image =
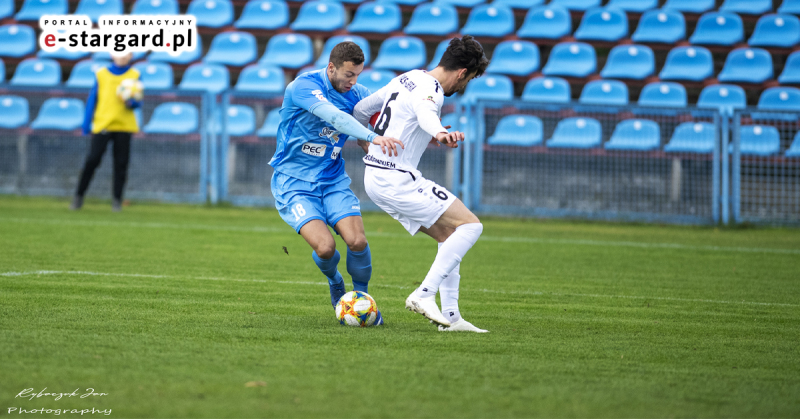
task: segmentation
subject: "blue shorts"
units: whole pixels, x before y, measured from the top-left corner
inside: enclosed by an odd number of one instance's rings
[[[359,200],[350,189],[351,180],[346,173],[332,180],[321,182],[307,182],[279,172],[275,170],[271,182],[271,188],[275,201],[275,205],[284,221],[295,229],[298,233],[303,226],[311,220],[318,219],[333,227],[342,219],[351,216],[361,216]]]

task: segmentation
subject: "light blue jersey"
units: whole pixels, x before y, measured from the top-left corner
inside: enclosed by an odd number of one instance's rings
[[[348,136],[340,133],[329,123],[311,113],[316,107],[327,102],[346,113],[351,114],[356,103],[370,95],[370,91],[362,85],[356,84],[349,92],[342,94],[335,90],[329,81],[325,68],[300,75],[287,86],[280,112],[281,120],[278,131],[276,152],[269,164],[278,172],[308,182],[317,182],[335,179],[344,173],[344,161],[339,154]]]

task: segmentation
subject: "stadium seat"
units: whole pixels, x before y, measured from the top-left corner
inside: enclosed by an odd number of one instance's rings
[[[760,97],[757,105],[758,109],[768,110],[800,112],[800,89],[792,87],[772,87],[763,91]]]
[[[639,80],[643,79],[653,74],[655,70],[655,60],[653,52],[649,47],[642,45],[617,45],[610,52],[605,65],[599,74],[604,78],[634,79]]]
[[[402,24],[402,14],[398,5],[391,3],[366,2],[359,6],[351,23],[347,26],[347,30],[352,33],[357,33],[361,32],[368,33],[387,33],[399,30]]]
[[[659,0],[610,0],[606,6],[615,7],[623,10],[627,12],[641,13],[645,12],[649,10],[658,8]]]
[[[507,6],[491,4],[486,5],[475,6],[470,12],[466,23],[460,32],[479,37],[503,37],[513,33],[515,28],[515,23],[513,10]]]
[[[4,19],[14,14],[14,0],[0,0],[0,20]]]
[[[289,10],[286,2],[279,0],[249,0],[244,7],[241,16],[233,25],[239,29],[253,29],[272,30],[286,27],[289,23]]]
[[[679,11],[667,9],[661,10],[651,10],[644,13],[639,21],[637,28],[631,38],[634,42],[641,43],[661,43],[672,44],[684,39],[686,35],[686,26],[684,17]]]
[[[188,67],[184,73],[178,88],[185,90],[201,90],[213,93],[219,93],[228,88],[230,84],[229,79],[229,73],[226,67],[218,64],[197,63]]]
[[[638,106],[659,107],[669,107],[684,108],[688,105],[686,88],[679,83],[671,82],[656,82],[645,85],[641,92],[638,101]]]
[[[68,13],[68,0],[25,0],[19,11],[13,18],[17,21],[38,21],[41,16],[46,15],[62,15]]]
[[[31,124],[31,128],[35,130],[42,130],[46,129],[70,131],[80,128],[84,119],[84,102],[78,99],[68,98],[51,98],[44,101],[35,120]]]
[[[697,108],[711,108],[719,110],[723,115],[732,115],[734,110],[747,108],[746,95],[743,89],[739,85],[723,84],[718,84],[705,87],[701,92],[697,104]]]
[[[629,151],[646,151],[658,149],[660,145],[660,128],[657,123],[649,120],[641,119],[631,119],[620,122],[615,128],[610,140],[604,144],[604,148],[608,150]]]
[[[48,59],[29,58],[24,60],[17,65],[14,75],[10,81],[11,85],[38,86],[57,86],[61,81],[61,68],[58,62]]]
[[[396,77],[395,73],[389,70],[368,69],[363,71],[358,78],[358,83],[368,88],[373,93],[388,84],[392,79]]]
[[[750,125],[740,126],[740,151],[741,155],[750,156],[768,156],[778,154],[780,150],[780,137],[777,128],[772,126]],[[733,144],[731,144],[731,151],[733,148]]]
[[[623,106],[628,104],[628,86],[623,82],[615,80],[594,80],[585,85],[581,93],[579,100],[580,104],[597,105],[619,105]]]
[[[495,0],[491,3],[495,4],[507,6],[513,9],[517,9],[528,10],[532,7],[538,6],[544,4],[546,0]]]
[[[259,62],[284,68],[289,68],[296,69],[311,63],[313,56],[313,46],[310,38],[303,34],[280,34],[271,37],[267,45],[266,50]]]
[[[232,3],[228,0],[192,0],[188,7],[186,14],[194,15],[196,19],[196,26],[201,27],[218,28],[232,24],[234,13]]]
[[[98,61],[98,60],[103,61],[111,61],[111,56],[109,52],[105,51],[100,51],[93,53],[91,59]],[[147,55],[147,51],[136,51],[132,53],[132,62],[139,61]],[[198,41],[201,38],[197,37]]]
[[[570,148],[591,148],[599,146],[602,141],[602,129],[600,123],[596,120],[591,118],[577,117],[574,117],[561,120],[557,125],[552,136],[547,142],[547,147]]]
[[[425,44],[418,38],[407,36],[397,36],[388,38],[381,44],[378,55],[371,67],[377,69],[386,69],[400,71],[408,71],[412,69],[420,68],[424,68],[427,58]]]
[[[0,61],[0,83],[3,83],[5,79],[5,65],[3,60],[1,58]]]
[[[3,116],[0,120],[0,128],[9,129],[19,128],[27,124],[29,119],[29,107],[27,99],[23,97],[14,95],[2,95],[0,98],[0,112]]]
[[[562,78],[554,77],[538,77],[528,81],[525,86],[521,99],[527,101],[549,103],[568,103],[571,99],[571,88],[568,82]]]
[[[30,26],[24,25],[18,25],[12,24],[0,26],[0,56],[11,57],[21,57],[30,54],[36,49],[37,39],[34,31]]]
[[[161,104],[156,107],[147,125],[144,126],[143,131],[149,134],[189,134],[198,131],[198,112],[196,107],[190,103],[180,102],[167,102]]]
[[[564,7],[550,4],[550,5],[534,7],[528,11],[521,27],[517,32],[517,36],[521,38],[540,39],[559,39],[571,33],[572,27],[572,22],[569,11]]]
[[[458,13],[455,7],[438,2],[420,4],[415,8],[412,14],[411,19],[404,29],[404,32],[409,35],[446,35],[458,31],[459,23]]]
[[[717,131],[713,123],[701,122],[683,122],[675,130],[670,140],[664,147],[664,152],[689,153],[709,153],[713,152],[715,143],[717,139]]]
[[[489,137],[487,141],[489,145],[506,145],[527,147],[537,145],[541,145],[543,140],[543,127],[542,122],[537,116],[523,115],[507,115],[499,121],[493,135]]]
[[[601,0],[551,0],[550,5],[556,5],[561,6],[569,10],[584,11],[601,5]]]
[[[725,0],[719,9],[722,12],[727,12],[750,15],[761,15],[772,11],[772,0]]]
[[[667,0],[663,7],[666,9],[674,9],[686,13],[691,13],[698,14],[706,12],[715,8],[715,0]]]
[[[342,29],[345,23],[345,10],[342,4],[334,1],[309,1],[303,3],[294,22],[290,26],[291,29],[297,31],[323,31],[327,32]]]
[[[461,103],[473,103],[479,99],[496,100],[513,100],[514,88],[512,81],[507,76],[492,74],[484,74],[482,77],[472,80],[467,86],[463,97]]]
[[[101,68],[106,67],[112,63],[108,61],[97,61],[89,59],[77,63],[72,69],[69,77],[65,84],[67,87],[90,88],[94,86],[95,82],[95,72]]]
[[[123,13],[123,5],[121,0],[80,0],[80,1],[75,12],[76,15],[87,15],[96,24],[101,15],[118,15]]]
[[[800,157],[800,130],[795,135],[792,143],[785,153],[785,157]]]
[[[144,61],[133,65],[133,67],[140,71],[140,79],[146,89],[169,89],[173,87],[173,72],[172,68],[169,64],[161,62],[156,62]]]
[[[783,15],[771,14],[760,17],[757,23],[753,34],[748,41],[749,46],[782,47],[792,47],[800,42],[800,19],[792,15]]]
[[[742,48],[733,50],[729,53],[724,66],[718,76],[719,82],[737,82],[760,83],[773,78],[773,72],[772,57],[768,51],[758,48]]]
[[[185,65],[199,60],[202,55],[202,38],[199,36],[195,37],[196,45],[194,51],[186,51],[182,52],[176,56],[172,56],[168,52],[162,51],[152,52],[148,57],[148,61],[156,61],[174,64],[180,64]]]
[[[255,130],[255,113],[251,107],[244,105],[230,105],[227,109],[227,131],[229,136],[240,136],[252,134]],[[216,112],[213,121],[214,121],[210,130],[215,133],[221,133],[222,123],[220,112]]]
[[[440,42],[437,46],[436,50],[435,50],[433,59],[430,62],[426,70],[432,70],[437,66],[441,59],[449,44],[450,40],[447,39]]]
[[[492,73],[519,76],[526,76],[538,70],[540,64],[539,60],[540,56],[538,47],[530,41],[504,41],[497,45],[492,54],[492,58],[485,72]]]
[[[178,3],[176,0],[137,0],[133,5],[131,13],[133,15],[153,15],[166,14],[171,15],[180,13]]]
[[[364,65],[365,67],[369,66],[371,59],[369,42],[361,36],[355,35],[341,35],[337,36],[333,36],[326,41],[322,52],[314,65],[319,68],[326,67],[328,64],[331,51],[336,45],[342,42],[348,41],[356,43],[362,50],[365,58]]]
[[[277,134],[281,118],[279,112],[281,108],[275,108],[270,111],[265,119],[263,126],[256,132],[259,137],[277,137]]]
[[[278,94],[283,94],[285,87],[285,80],[283,71],[278,67],[262,63],[250,65],[244,68],[240,74],[234,89],[240,91],[260,92]]]
[[[439,3],[448,4],[457,7],[468,8],[472,8],[480,4],[485,2],[485,0],[438,0]]]
[[[713,76],[713,72],[714,64],[712,55],[709,50],[703,47],[693,46],[675,47],[669,52],[665,63],[658,77],[663,80],[680,80],[701,81]]]
[[[796,14],[800,14],[800,0],[783,0],[777,11],[779,13]]]
[[[787,59],[782,72],[778,78],[779,83],[784,84],[800,84],[800,51],[796,51],[789,55]]]
[[[620,9],[609,7],[598,7],[587,10],[584,14],[580,24],[574,35],[577,40],[604,41],[618,41],[628,35],[628,20],[625,12]]]
[[[257,58],[257,46],[255,37],[248,32],[224,32],[220,33],[213,38],[212,43],[203,60],[208,63],[213,63],[234,66],[243,66],[253,61]]]
[[[79,51],[69,51],[64,48],[58,48],[56,51],[48,52],[43,50],[39,50],[36,55],[37,57],[42,58],[47,58],[57,60],[62,60],[75,61],[80,60],[86,58],[89,54],[89,52]]]
[[[550,53],[548,61],[542,71],[543,75],[549,75],[572,77],[584,77],[595,72],[597,63],[595,50],[591,45],[584,43],[563,42],[554,46]]]
[[[698,21],[696,28],[689,40],[692,44],[719,45],[724,45],[729,46],[743,41],[744,33],[744,28],[742,20],[738,15],[732,13],[716,12],[710,12],[702,15]]]

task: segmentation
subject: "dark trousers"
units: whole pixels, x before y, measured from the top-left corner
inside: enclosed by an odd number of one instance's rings
[[[114,199],[121,200],[124,186],[126,182],[130,153],[131,133],[123,132],[109,132],[107,133],[92,134],[92,137],[90,150],[83,168],[76,192],[76,195],[83,197],[88,188],[94,174],[101,161],[109,142],[113,142],[113,195]]]

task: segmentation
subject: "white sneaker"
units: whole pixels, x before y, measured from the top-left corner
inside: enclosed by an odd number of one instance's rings
[[[442,332],[448,331],[449,332],[468,332],[483,333],[487,333],[490,331],[478,328],[469,322],[462,318],[455,322],[449,327],[438,326],[439,331]]]
[[[443,326],[450,326],[450,322],[442,315],[435,300],[435,295],[430,297],[422,298],[416,296],[416,291],[413,291],[406,300],[405,305],[408,310],[421,314],[433,322]]]

